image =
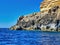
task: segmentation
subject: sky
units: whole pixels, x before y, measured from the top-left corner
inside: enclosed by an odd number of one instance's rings
[[[0,28],[8,28],[16,24],[17,22],[18,17],[24,15],[29,14],[35,12],[39,12],[40,10],[40,5],[42,1],[43,0],[0,0]]]

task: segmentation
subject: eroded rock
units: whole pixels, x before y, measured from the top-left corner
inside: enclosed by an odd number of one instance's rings
[[[15,30],[36,30],[49,31],[60,31],[60,4],[60,0],[44,0],[41,5],[41,7],[40,5],[41,11],[39,12],[35,12],[37,13],[30,14],[26,16],[22,16],[18,18],[20,19],[18,20],[16,25],[11,27],[10,29]],[[59,21],[57,21],[58,19]],[[59,22],[59,23],[58,24],[58,22]]]

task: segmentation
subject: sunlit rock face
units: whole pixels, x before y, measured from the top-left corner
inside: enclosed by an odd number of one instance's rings
[[[43,1],[40,6],[40,10],[43,11],[48,11],[50,9],[55,6],[60,6],[60,0],[43,0]]]
[[[40,10],[42,11],[38,12],[35,12],[26,16],[20,16],[18,20],[17,21],[16,25],[13,26],[9,29],[14,30],[36,30],[49,31],[60,31],[60,0],[43,0],[42,4],[41,2]]]

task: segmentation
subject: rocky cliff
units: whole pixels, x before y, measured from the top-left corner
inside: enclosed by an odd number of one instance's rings
[[[49,31],[60,31],[60,0],[44,0],[41,4],[40,9],[42,10],[39,12],[34,13],[27,15],[29,16],[20,16],[16,24],[16,25],[13,26],[9,29],[14,30],[36,30]]]

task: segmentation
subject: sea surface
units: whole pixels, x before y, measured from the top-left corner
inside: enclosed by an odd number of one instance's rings
[[[45,32],[39,31],[35,30],[37,31],[34,30],[34,31],[20,30],[11,30],[4,28],[0,28],[0,45],[60,45],[60,32]]]

